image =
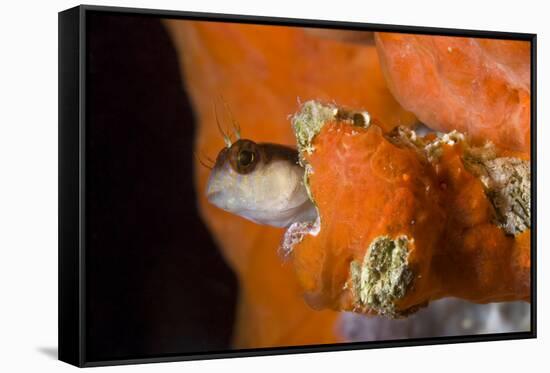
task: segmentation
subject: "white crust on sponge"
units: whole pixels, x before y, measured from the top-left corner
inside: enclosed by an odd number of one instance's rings
[[[326,105],[314,100],[309,100],[302,105],[300,111],[293,116],[291,121],[295,134],[299,153],[306,152],[310,154],[314,151],[312,144],[311,144],[314,138],[320,131],[326,122],[334,119],[338,111],[337,107],[333,105]]]
[[[320,226],[321,226],[319,214],[317,218],[314,222],[296,222],[290,225],[285,232],[279,251],[282,257],[285,258],[289,256],[292,253],[294,246],[302,241],[306,235],[310,235],[315,236],[320,232]]]
[[[473,170],[480,179],[491,202],[495,210],[496,215],[495,219],[497,223],[506,233],[516,235],[531,228],[531,192],[530,194],[531,183],[530,162],[516,158],[510,157],[501,157],[492,159],[476,159],[474,163],[469,158],[469,169]]]
[[[407,236],[403,235],[393,239],[387,236],[381,236],[374,239],[369,246],[362,263],[355,261],[351,262],[350,267],[351,284],[355,298],[356,307],[362,310],[375,310],[378,314],[396,318],[402,316],[395,308],[395,303],[404,297],[413,278],[413,274],[408,264],[408,245],[410,240]]]

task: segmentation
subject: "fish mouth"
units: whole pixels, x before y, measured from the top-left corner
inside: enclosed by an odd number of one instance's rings
[[[206,187],[205,194],[208,201],[212,203],[216,204],[215,201],[219,201],[220,195],[222,194],[223,190],[223,189],[219,187],[215,181],[215,172],[213,172],[209,178]]]
[[[211,203],[219,207],[220,203],[220,199],[222,196],[222,191],[210,191],[212,192],[207,191],[206,196],[207,200]]]
[[[210,185],[206,188],[206,192],[205,194],[208,202],[217,207],[227,211],[230,209],[227,203],[227,199],[228,195],[227,191],[222,188],[219,188],[219,186],[215,186],[208,184]]]
[[[208,200],[214,199],[222,193],[220,191],[216,191],[214,192],[208,192],[207,191],[206,196]]]

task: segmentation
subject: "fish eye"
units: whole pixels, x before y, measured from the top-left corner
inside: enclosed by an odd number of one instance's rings
[[[255,158],[255,156],[254,152],[247,150],[241,150],[238,154],[237,161],[240,167],[246,167],[250,165],[254,162]]]
[[[256,144],[252,140],[241,139],[234,143],[229,151],[230,151],[230,155],[229,160],[230,164],[234,171],[240,174],[246,174],[252,172],[256,167],[258,162],[260,161],[261,157]]]

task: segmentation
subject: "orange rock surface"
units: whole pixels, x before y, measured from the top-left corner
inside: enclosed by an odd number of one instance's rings
[[[475,140],[481,141],[490,140],[498,146],[507,149],[529,153],[530,144],[530,42],[517,41],[387,33],[376,33],[375,38],[384,72],[392,92],[399,102],[408,110],[414,112],[417,117],[429,127],[444,132],[448,132],[455,129],[468,134]]]
[[[291,145],[295,143],[288,116],[300,108],[297,100],[318,99],[333,101],[353,107],[368,107],[370,112],[392,125],[411,125],[416,122],[415,117],[401,108],[388,90],[381,71],[375,47],[326,39],[299,28],[166,20],[166,24],[179,54],[181,67],[197,118],[196,152],[214,158],[224,144],[216,125],[214,109],[216,103],[223,122],[230,127],[230,118],[219,97],[223,97],[241,127],[243,136],[258,142],[265,141]],[[203,194],[209,171],[196,162],[195,182],[199,197],[198,203],[205,221],[215,237],[226,259],[237,273],[241,287],[236,333],[234,340],[235,347],[266,347],[339,342],[334,326],[337,313],[329,311],[315,311],[304,302],[302,292],[291,266],[283,264],[277,253],[284,231],[280,229],[257,225],[210,205]]]
[[[321,224],[319,235],[308,235],[293,248],[292,255],[296,273],[311,305],[318,309],[353,310],[366,313],[386,313],[392,316],[406,315],[433,300],[445,297],[456,297],[479,303],[530,299],[530,229],[516,236],[508,234],[494,222],[495,212],[479,178],[466,169],[463,160],[464,144],[444,145],[438,161],[430,162],[413,147],[397,144],[389,140],[378,126],[372,125],[367,129],[335,121],[325,125],[313,141],[313,153],[302,152],[305,161],[311,168],[309,183],[311,194],[319,209]],[[397,238],[408,237],[408,269],[411,283],[405,283],[406,293],[396,298],[390,308],[377,310],[358,302],[358,292],[351,269],[353,261],[361,266],[371,244],[379,237]],[[381,270],[383,275],[409,280],[401,273],[389,275]],[[397,255],[395,251],[384,255]]]

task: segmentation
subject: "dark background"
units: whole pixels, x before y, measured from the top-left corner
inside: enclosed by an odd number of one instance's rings
[[[225,263],[198,214],[192,176],[194,120],[192,110],[181,81],[176,53],[158,17],[109,15],[90,12],[87,17],[86,200],[86,361],[147,357],[188,352],[206,352],[230,348],[237,289],[235,276]]]

